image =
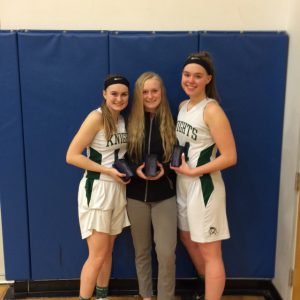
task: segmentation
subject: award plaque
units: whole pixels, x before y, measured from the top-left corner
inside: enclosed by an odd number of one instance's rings
[[[184,153],[185,147],[183,146],[178,145],[174,145],[174,146],[171,159],[171,166],[175,167],[179,167],[181,165],[182,161],[182,153]]]
[[[113,167],[119,171],[121,173],[127,174],[126,175],[125,177],[121,177],[123,181],[128,181],[132,176],[133,178],[134,174],[129,166],[127,161],[124,159],[119,159],[114,162]]]
[[[152,177],[157,175],[157,155],[155,154],[147,154],[145,159],[145,163],[144,174],[148,177]]]

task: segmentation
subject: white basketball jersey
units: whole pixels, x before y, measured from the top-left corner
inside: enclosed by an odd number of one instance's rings
[[[186,101],[181,108],[179,112],[176,127],[176,135],[180,145],[186,146],[186,159],[190,167],[194,168],[198,166],[202,165],[214,159],[216,155],[216,150],[215,143],[206,124],[205,124],[203,116],[206,105],[210,102],[216,102],[212,99],[206,98],[188,110],[188,105],[189,101]]]
[[[87,156],[92,160],[97,162],[102,165],[106,167],[111,167],[115,160],[123,158],[127,150],[127,135],[124,118],[120,115],[119,115],[117,127],[117,133],[113,134],[109,141],[106,140],[104,129],[101,130],[97,133],[92,142],[87,149]],[[102,180],[106,180],[113,181],[113,178],[105,174],[101,173],[99,179]],[[98,108],[97,111],[102,113],[101,108]]]

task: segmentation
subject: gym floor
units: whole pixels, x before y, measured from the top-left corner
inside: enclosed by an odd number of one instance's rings
[[[265,298],[260,296],[224,296],[223,295],[222,300],[265,300]],[[140,299],[139,296],[110,296],[109,299],[112,300],[136,300]],[[47,300],[45,299],[54,300],[78,300],[78,297],[67,297],[49,298],[45,298],[41,297],[43,298],[26,298],[26,300],[35,300],[40,299]],[[0,286],[0,300],[4,299],[6,292],[10,285],[2,284]],[[176,300],[180,300],[182,298],[178,296],[177,298],[176,296]],[[153,298],[153,300],[155,299],[157,298]],[[23,299],[18,299],[21,300]]]

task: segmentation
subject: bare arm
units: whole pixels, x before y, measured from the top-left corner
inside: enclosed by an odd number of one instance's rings
[[[98,132],[103,129],[103,123],[102,114],[97,112],[91,112],[84,121],[81,126],[77,133],[74,137],[69,147],[66,155],[66,159],[67,163],[86,170],[103,173],[113,177],[116,180],[123,183],[120,177],[124,175],[113,168],[108,168],[97,163],[91,160],[82,153],[91,143]]]

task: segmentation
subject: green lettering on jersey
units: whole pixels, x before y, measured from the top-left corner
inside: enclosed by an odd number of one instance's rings
[[[107,143],[106,147],[107,147],[119,144],[126,143],[127,143],[127,133],[115,133],[117,134],[113,134],[111,138]]]
[[[176,127],[176,131],[181,133],[187,136],[196,141],[197,139],[197,134],[198,130],[191,125],[185,122],[181,121],[177,121]]]

